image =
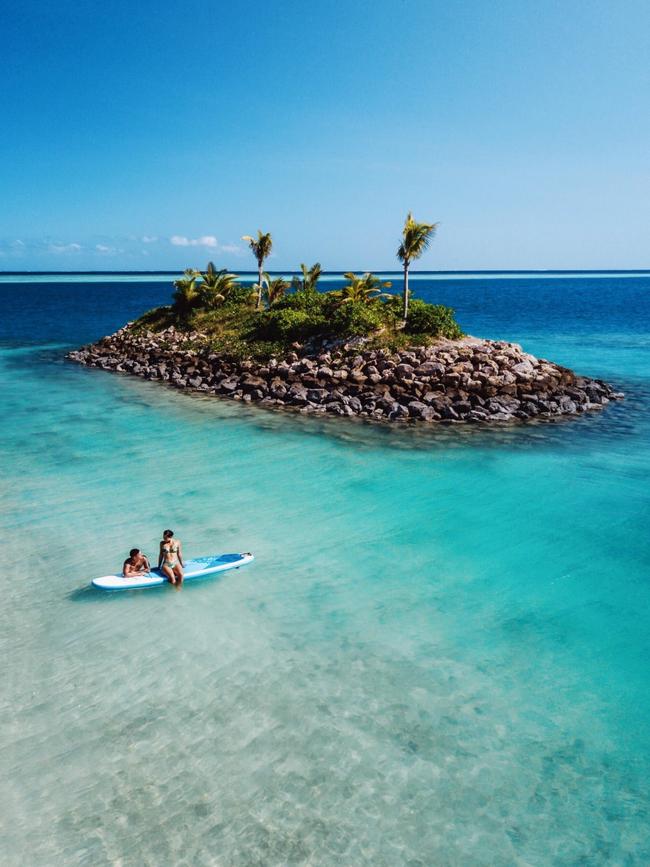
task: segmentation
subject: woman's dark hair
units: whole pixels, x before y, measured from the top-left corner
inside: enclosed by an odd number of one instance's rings
[[[140,549],[134,548],[130,550],[130,557],[133,557],[140,553]]]
[[[173,536],[174,534],[172,530],[168,529],[167,529],[163,531],[163,536]]]

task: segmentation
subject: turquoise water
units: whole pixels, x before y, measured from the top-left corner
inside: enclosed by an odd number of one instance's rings
[[[4,683],[0,699],[3,865],[637,865],[647,864],[650,753],[648,676],[650,464],[650,277],[419,280],[418,292],[456,306],[461,323],[472,333],[520,340],[528,350],[610,380],[629,394],[624,403],[573,422],[497,431],[375,429],[355,422],[296,418],[170,391],[153,383],[75,367],[62,360],[67,346],[97,337],[169,295],[166,283],[2,283],[2,474],[3,580],[1,620]],[[255,564],[208,583],[112,596],[86,589],[88,578],[114,570],[132,544],[154,553],[161,529],[172,526],[189,554],[253,549]]]

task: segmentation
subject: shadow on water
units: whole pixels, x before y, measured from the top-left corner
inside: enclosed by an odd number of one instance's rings
[[[162,406],[166,403],[172,408],[198,413],[195,417],[222,423],[240,423],[243,419],[259,430],[276,433],[326,437],[347,445],[372,449],[423,450],[427,451],[470,448],[521,449],[548,447],[585,447],[591,441],[602,445],[603,439],[645,435],[650,397],[650,383],[647,379],[634,377],[612,383],[627,396],[623,401],[612,402],[601,410],[591,411],[579,416],[532,420],[524,423],[428,425],[414,422],[378,423],[367,419],[309,415],[287,409],[248,404],[196,392],[178,390],[164,383],[95,369],[82,368],[82,370],[102,377],[113,376],[124,396],[115,395],[115,399],[131,406],[138,402],[144,407]]]
[[[140,589],[108,591],[100,589],[88,584],[88,585],[76,588],[67,594],[67,599],[72,602],[81,603],[103,603],[109,600],[124,597],[130,597],[143,595]],[[146,588],[148,594],[156,592],[156,593],[167,592],[174,589],[169,585],[158,585]]]
[[[377,423],[362,419],[302,415],[288,410],[231,404],[231,409],[240,418],[244,417],[259,430],[277,433],[288,433],[329,438],[343,444],[372,450],[387,448],[408,451],[436,451],[473,448],[519,450],[546,448],[584,448],[592,444],[602,445],[603,440],[645,436],[647,432],[647,414],[650,403],[650,385],[643,381],[628,385],[625,401],[611,403],[601,410],[591,411],[579,416],[529,421],[525,423],[432,425],[417,423]],[[214,400],[210,396],[189,394],[184,396],[206,405]]]
[[[220,583],[221,575],[209,576],[209,581],[195,579],[188,582],[184,582],[182,587],[175,587],[167,582],[163,584],[140,588],[108,591],[97,588],[90,584],[76,588],[65,595],[70,602],[86,604],[98,602],[102,603],[108,600],[113,600],[121,598],[145,598],[153,594],[160,595],[165,593],[172,594],[192,592],[201,587],[205,587],[206,583],[211,585]]]
[[[583,449],[591,443],[602,445],[603,440],[645,435],[650,401],[650,383],[644,379],[615,383],[627,395],[623,401],[612,402],[601,410],[594,410],[578,416],[534,420],[523,423],[431,425],[419,423],[378,423],[366,419],[308,415],[291,410],[246,404],[205,394],[177,390],[163,383],[122,375],[118,380],[125,389],[124,402],[133,405],[136,401],[147,407],[160,406],[163,398],[176,409],[197,412],[207,420],[223,423],[239,423],[244,420],[260,431],[330,438],[342,444],[374,450],[386,448],[411,451],[427,451],[475,448],[526,450],[533,448],[579,447]],[[116,376],[106,371],[91,371],[102,376]]]
[[[79,587],[69,592],[67,595],[68,600],[79,602],[90,601],[99,595],[99,591],[90,585]]]

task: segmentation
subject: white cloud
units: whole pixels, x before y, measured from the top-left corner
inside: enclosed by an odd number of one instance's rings
[[[141,242],[145,244],[156,243],[154,242],[158,241],[158,237],[156,236],[143,235],[141,238]]]
[[[221,251],[228,253],[238,254],[243,253],[242,248],[237,245],[233,244],[226,244],[221,246]]]
[[[190,247],[196,247],[217,248],[218,242],[216,237],[207,235],[195,239],[191,239],[185,236],[173,235],[170,239],[170,243],[175,246]]]
[[[67,244],[50,244],[48,248],[49,252],[58,253],[72,253],[79,252],[83,247],[79,244],[74,242]]]
[[[27,244],[23,241],[19,239],[10,241],[8,240],[0,240],[1,255],[6,256],[4,255],[21,256],[27,249]]]
[[[115,248],[102,244],[96,244],[96,248],[97,252],[104,253],[111,253],[115,252]]]

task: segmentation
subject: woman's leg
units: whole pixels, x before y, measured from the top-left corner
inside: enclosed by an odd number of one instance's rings
[[[173,569],[169,565],[163,564],[160,569],[162,573],[168,580],[172,584],[176,584],[176,577]]]
[[[175,576],[179,584],[183,584],[184,574],[180,564],[177,563],[173,569]]]

